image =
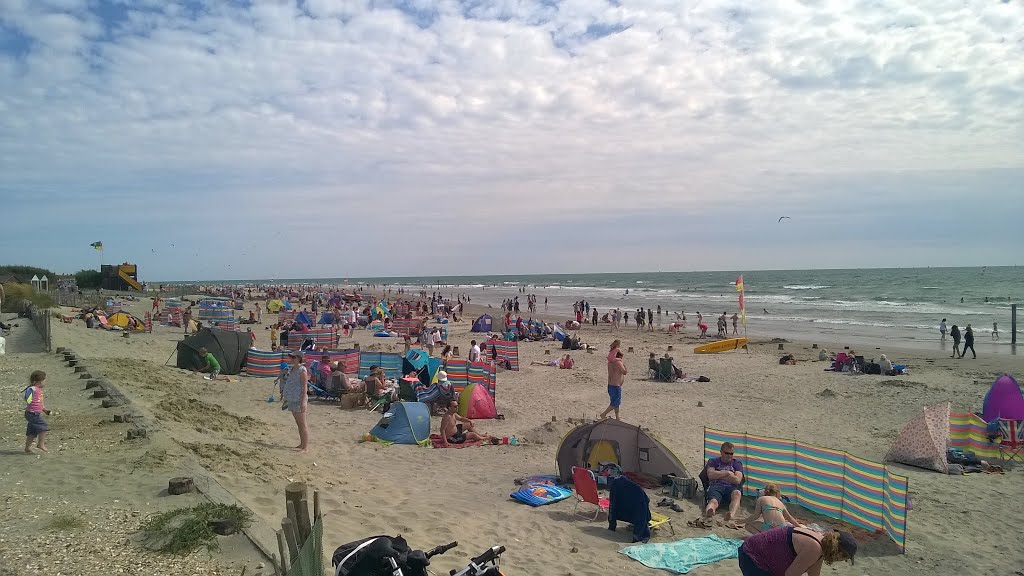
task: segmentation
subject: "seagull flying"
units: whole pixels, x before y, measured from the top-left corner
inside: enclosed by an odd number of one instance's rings
[[[787,216],[783,216],[779,218],[777,223],[779,223],[784,219],[789,219],[791,218]]]

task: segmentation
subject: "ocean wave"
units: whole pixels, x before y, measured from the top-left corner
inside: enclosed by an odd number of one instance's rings
[[[784,285],[783,288],[793,290],[815,290],[832,288],[832,285]]]

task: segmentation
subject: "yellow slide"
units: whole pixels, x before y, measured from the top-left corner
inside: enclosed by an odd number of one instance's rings
[[[135,290],[141,292],[142,288],[141,284],[135,279],[130,276],[123,267],[118,267],[118,275],[121,279]]]

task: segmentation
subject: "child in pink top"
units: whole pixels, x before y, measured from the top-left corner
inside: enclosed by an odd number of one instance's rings
[[[49,415],[50,411],[45,406],[43,400],[43,391],[46,381],[46,372],[36,370],[30,376],[30,386],[24,390],[24,397],[26,405],[25,412],[25,417],[27,421],[25,453],[32,453],[31,446],[33,441],[37,441],[37,448],[44,452],[48,452],[45,443],[46,434],[49,429],[48,424],[41,414]]]

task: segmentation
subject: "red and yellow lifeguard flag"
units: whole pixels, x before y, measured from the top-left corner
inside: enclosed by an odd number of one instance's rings
[[[739,302],[740,316],[744,326],[746,325],[745,316],[744,287],[743,278],[742,274],[737,279],[735,283],[736,289],[739,294],[738,298]]]

